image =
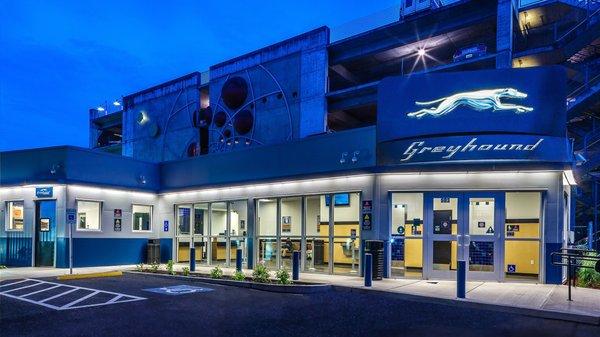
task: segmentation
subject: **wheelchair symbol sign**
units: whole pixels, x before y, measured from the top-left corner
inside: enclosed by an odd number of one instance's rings
[[[182,295],[196,293],[209,292],[214,290],[210,288],[199,287],[184,285],[173,286],[156,288],[142,289],[145,291],[169,295]]]

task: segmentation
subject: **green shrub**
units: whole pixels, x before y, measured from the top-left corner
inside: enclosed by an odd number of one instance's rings
[[[232,279],[238,281],[245,281],[245,274],[243,272],[239,271],[234,271],[236,272],[232,275]]]
[[[4,265],[0,265],[0,269],[6,269],[8,268]]]
[[[154,261],[151,265],[151,271],[155,273],[158,272],[158,271],[160,264],[155,262]]]
[[[583,261],[582,266],[592,267],[590,268],[578,268],[577,275],[577,285],[581,287],[596,288],[600,288],[600,273],[596,272],[594,268],[596,263],[592,261]],[[588,253],[587,256],[597,257],[600,255],[597,253]]]
[[[168,260],[168,261],[165,268],[166,268],[167,272],[171,275],[174,275],[173,265],[174,266],[173,260]]]
[[[141,263],[137,265],[136,266],[136,271],[141,272],[145,271],[144,270],[144,265],[145,264]]]
[[[268,283],[269,281],[269,271],[267,267],[264,263],[258,263],[255,267],[252,274],[253,281],[261,283]]]
[[[216,279],[221,279],[223,276],[223,272],[221,268],[219,266],[215,266],[211,271],[210,274],[211,278]]]
[[[190,272],[190,271],[189,267],[183,267],[182,270],[182,274],[185,276],[189,276]]]
[[[288,270],[284,268],[277,270],[276,275],[277,276],[275,276],[279,284],[285,284],[283,285],[291,284],[292,282],[290,276],[290,274]]]

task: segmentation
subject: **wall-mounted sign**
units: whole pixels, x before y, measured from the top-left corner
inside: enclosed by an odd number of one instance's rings
[[[50,219],[48,218],[42,218],[38,221],[40,221],[40,231],[45,232],[50,231]]]
[[[164,220],[163,225],[163,230],[164,232],[168,232],[169,230],[169,222],[168,220]]]
[[[49,198],[53,197],[53,187],[37,187],[35,190],[35,194],[37,198]]]
[[[363,214],[362,215],[362,230],[371,230],[372,228],[372,217],[371,213],[365,213]]]
[[[510,273],[516,273],[516,265],[514,264],[508,264],[507,267],[507,272]]]
[[[371,230],[372,228],[372,200],[363,200],[362,203],[361,211],[362,215],[362,230]]]
[[[356,239],[356,229],[351,229],[350,232],[350,236],[352,240]]]
[[[114,221],[114,231],[116,232],[120,232],[122,229],[122,220],[118,218],[115,218]]]
[[[72,226],[74,226],[76,223],[76,209],[75,209],[70,208],[66,209],[66,215],[67,225]]]
[[[121,218],[122,216],[122,209],[114,209],[114,218]]]
[[[534,68],[471,71],[456,73],[430,73],[405,77],[399,76],[386,78],[380,82],[378,90],[378,113],[377,124],[378,164],[383,165],[443,161],[502,160],[527,160],[565,162],[570,160],[566,138],[566,75],[564,69],[557,67],[532,67]]]

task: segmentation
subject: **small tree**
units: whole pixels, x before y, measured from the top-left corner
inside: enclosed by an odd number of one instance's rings
[[[165,268],[170,275],[174,275],[174,271],[173,269],[174,265],[173,260],[168,260],[168,261]]]
[[[268,283],[270,275],[269,276],[269,271],[267,267],[264,263],[265,262],[259,262],[255,267],[252,274],[253,281],[261,283]]]
[[[221,279],[223,276],[223,272],[221,268],[219,266],[215,266],[211,271],[210,274],[211,278],[216,279]]]
[[[277,279],[279,284],[285,284],[283,285],[291,284],[292,282],[290,278],[290,274],[288,270],[284,268],[280,269],[276,272],[276,279]]]

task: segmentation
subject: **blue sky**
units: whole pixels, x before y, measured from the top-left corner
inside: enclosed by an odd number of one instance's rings
[[[104,102],[193,71],[204,71],[211,65],[321,26],[352,28],[352,20],[394,6],[398,1],[379,0],[287,1],[55,1],[0,0],[0,151],[67,144],[88,147],[88,109]]]

